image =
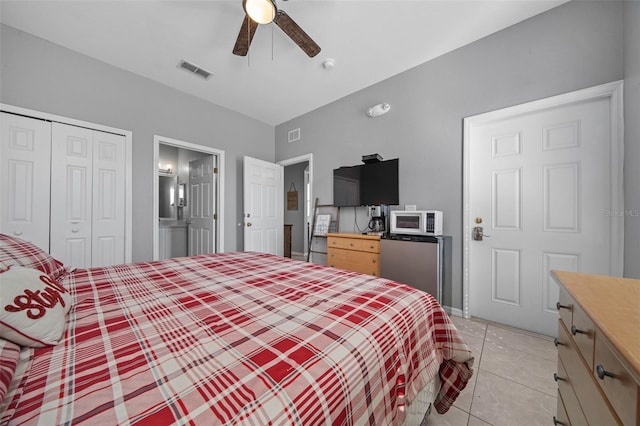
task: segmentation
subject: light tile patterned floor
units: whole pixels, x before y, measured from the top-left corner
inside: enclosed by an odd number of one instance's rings
[[[486,323],[479,320],[467,320],[457,317],[451,318],[464,337],[474,354],[474,376],[454,405],[446,414],[440,415],[434,410],[428,419],[427,425],[438,426],[470,426],[491,425],[528,426],[552,424],[552,419],[556,412],[556,384],[553,380],[553,374],[556,370],[556,350],[552,338],[492,323]]]

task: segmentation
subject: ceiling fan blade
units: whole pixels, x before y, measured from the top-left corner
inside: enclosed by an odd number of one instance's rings
[[[277,15],[274,21],[308,56],[313,57],[319,53],[321,49],[309,35],[288,15],[283,10],[278,10]]]
[[[245,16],[234,47],[233,50],[233,54],[240,56],[246,56],[255,33],[258,26],[258,24],[251,19],[247,14]]]

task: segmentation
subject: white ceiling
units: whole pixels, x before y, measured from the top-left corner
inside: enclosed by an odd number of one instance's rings
[[[141,0],[112,1],[0,0],[0,21],[5,24],[196,96],[272,125],[277,125],[483,37],[559,5],[567,0],[468,0],[359,1],[355,0],[278,0],[277,5],[288,13],[323,49],[315,58],[309,58],[274,24],[259,26],[247,58],[231,54],[244,14],[241,0],[165,1]],[[212,79],[203,80],[176,67],[182,58],[214,72]],[[330,71],[323,69],[322,62],[329,58],[335,59],[335,67]]]

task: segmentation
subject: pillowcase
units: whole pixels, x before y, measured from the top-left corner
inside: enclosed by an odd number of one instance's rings
[[[0,337],[20,345],[34,347],[42,347],[57,344],[62,339],[66,324],[66,314],[71,307],[71,296],[65,288],[46,274],[38,270],[13,265],[5,270],[0,270]]]
[[[0,401],[2,401],[8,389],[17,367],[20,355],[20,347],[16,344],[0,338]]]
[[[0,269],[5,269],[12,265],[16,265],[40,270],[56,280],[66,272],[63,263],[55,259],[46,252],[32,243],[4,234],[0,234]]]

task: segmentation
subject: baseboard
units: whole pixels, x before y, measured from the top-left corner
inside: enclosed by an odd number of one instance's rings
[[[463,317],[463,313],[462,309],[458,308],[454,308],[449,306],[443,306],[444,310],[450,315],[452,316]]]

